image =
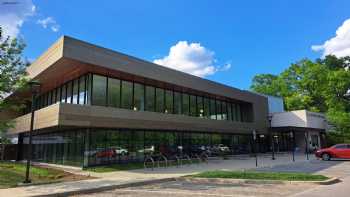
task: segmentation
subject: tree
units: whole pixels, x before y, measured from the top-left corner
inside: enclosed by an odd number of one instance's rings
[[[22,53],[25,46],[24,42],[16,38],[4,37],[2,35],[2,29],[0,26],[0,112],[15,110],[19,110],[23,107],[23,103],[20,103],[17,101],[6,99],[6,97],[16,90],[24,87],[27,81],[26,77],[26,67],[28,66],[28,62],[23,58]],[[0,134],[7,130],[11,125],[11,121],[5,118],[7,117],[2,117],[0,120]]]
[[[349,98],[345,96],[350,88],[350,73],[349,69],[350,61],[350,57],[337,58],[336,56],[330,55],[324,58],[313,61],[305,59],[293,64],[284,71],[278,75],[262,74],[255,76],[250,89],[255,92],[271,95],[284,97],[285,107],[287,111],[305,109],[315,112],[321,112],[326,114],[328,119],[335,127],[338,132],[346,133],[350,134],[350,102]]]

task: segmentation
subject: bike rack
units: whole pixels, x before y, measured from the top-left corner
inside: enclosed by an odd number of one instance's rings
[[[152,171],[153,171],[155,166],[155,162],[153,158],[150,156],[148,156],[144,161],[144,168],[147,169],[147,165],[146,165],[148,160],[149,161],[152,163]]]
[[[202,154],[201,152],[201,157],[202,161],[208,164],[208,157],[209,159],[208,155],[204,152]]]
[[[158,155],[161,157],[159,159],[158,157],[157,163],[158,169],[160,166],[160,162],[162,158],[165,162],[165,167],[168,167],[168,159],[162,154]]]
[[[190,156],[186,154],[185,153],[184,158],[189,161],[189,164],[188,165],[192,164],[192,161],[190,157],[188,157]]]
[[[195,154],[195,156],[198,161],[198,166],[202,160],[198,154]]]
[[[180,156],[175,155],[175,156],[177,163],[177,167],[181,166],[182,164],[182,162],[180,158],[178,157]]]

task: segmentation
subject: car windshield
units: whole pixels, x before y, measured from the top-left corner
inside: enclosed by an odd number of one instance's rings
[[[347,149],[348,147],[348,145],[344,144],[338,144],[340,145],[335,145],[334,148],[339,149]]]

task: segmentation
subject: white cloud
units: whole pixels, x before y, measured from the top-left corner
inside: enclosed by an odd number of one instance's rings
[[[26,19],[31,16],[35,14],[36,7],[35,6],[32,1],[33,0],[16,0],[18,1],[12,0],[0,0],[0,24],[2,28],[3,32],[3,36],[7,36],[16,37],[19,33],[21,27]]]
[[[182,71],[196,76],[203,77],[214,74],[218,71],[222,71],[227,70],[232,66],[228,63],[221,67],[215,65],[216,61],[214,58],[214,52],[205,48],[199,43],[189,43],[186,41],[179,41],[177,44],[171,47],[168,55],[164,57],[159,59],[155,59],[153,62],[160,65]]]
[[[37,24],[41,25],[42,27],[46,29],[47,28],[49,27],[53,32],[55,32],[59,31],[60,26],[57,23],[52,17],[48,17],[44,19],[41,19],[37,20]]]
[[[331,54],[332,54],[338,57],[350,56],[350,19],[348,19],[344,21],[344,23],[336,30],[336,34],[335,37],[331,38],[328,40],[323,43],[325,44],[319,45],[314,45],[311,47],[313,51],[322,51],[324,56]]]

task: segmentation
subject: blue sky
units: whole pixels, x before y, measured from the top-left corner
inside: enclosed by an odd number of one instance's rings
[[[254,75],[261,73],[279,73],[292,63],[304,58],[314,59],[326,54],[333,53],[340,56],[350,55],[350,21],[345,23],[350,17],[350,1],[342,0],[291,0],[239,1],[179,0],[175,1],[159,0],[98,1],[12,0],[0,0],[0,24],[9,29],[9,34],[23,37],[27,45],[24,55],[30,59],[35,59],[62,35],[67,35],[147,60],[159,63],[229,85],[243,89],[248,89]],[[319,52],[311,49],[312,45],[321,45],[313,48]],[[338,37],[336,33],[337,29],[341,29]],[[172,52],[168,53],[172,46]]]

